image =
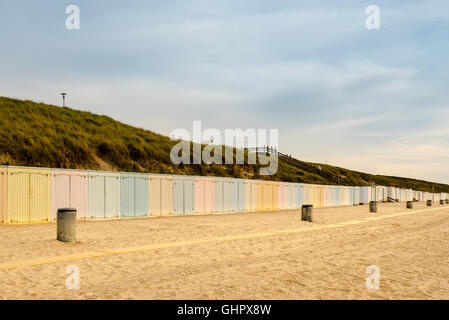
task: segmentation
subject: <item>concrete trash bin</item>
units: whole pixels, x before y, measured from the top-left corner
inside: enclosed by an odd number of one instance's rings
[[[303,205],[302,208],[302,216],[301,220],[304,221],[313,222],[313,205]]]
[[[57,240],[64,242],[76,242],[76,223],[77,213],[76,209],[70,208],[60,208],[57,212]]]
[[[406,204],[406,208],[411,209],[413,209],[413,202],[411,201],[407,201]]]
[[[377,211],[377,202],[375,201],[370,201],[369,206],[369,212],[374,213],[378,212]]]

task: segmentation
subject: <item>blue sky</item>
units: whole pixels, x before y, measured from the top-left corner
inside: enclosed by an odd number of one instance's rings
[[[307,161],[324,162],[371,173],[413,177],[449,183],[449,1],[136,1],[0,1],[0,95],[60,104],[59,92],[68,91],[68,106],[111,116],[120,121],[168,135],[174,128],[192,129],[192,120],[201,120],[204,128],[279,128],[279,149]],[[66,7],[72,4],[80,6],[81,30],[66,30]],[[369,30],[365,28],[366,7],[373,4],[380,8],[380,30]]]

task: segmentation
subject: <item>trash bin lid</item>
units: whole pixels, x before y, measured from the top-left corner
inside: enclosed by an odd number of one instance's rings
[[[75,211],[76,213],[76,209],[74,208],[59,208],[58,211],[63,212],[68,212]]]

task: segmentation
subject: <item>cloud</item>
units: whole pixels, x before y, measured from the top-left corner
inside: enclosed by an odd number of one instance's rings
[[[60,104],[59,92],[68,91],[68,105],[81,109],[109,115],[121,121],[168,135],[175,128],[190,129],[194,120],[202,120],[204,128],[278,128],[280,150],[306,160],[330,163],[363,171],[399,175],[409,175],[449,183],[449,176],[444,173],[449,149],[448,131],[445,118],[449,115],[447,94],[449,45],[446,38],[449,27],[449,4],[445,1],[436,1],[429,5],[417,0],[405,3],[381,1],[381,29],[369,32],[364,26],[366,5],[354,2],[325,2],[271,1],[138,1],[125,5],[119,1],[96,2],[80,0],[81,30],[74,32],[64,29],[66,2],[31,3],[9,2],[4,4],[0,13],[0,33],[2,37],[0,95],[15,97]]]

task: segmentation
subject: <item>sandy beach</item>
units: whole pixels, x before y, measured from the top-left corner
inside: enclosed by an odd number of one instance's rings
[[[435,205],[429,209],[424,203],[414,203],[414,210],[407,210],[404,203],[379,204],[378,214],[369,214],[368,205],[314,210],[315,223],[300,222],[300,211],[272,212],[158,218],[134,220],[79,222],[77,227],[78,243],[67,244],[56,241],[56,223],[34,225],[0,226],[0,299],[449,299],[449,206]],[[376,265],[380,270],[380,290],[369,290],[365,287],[366,267]],[[69,290],[66,286],[66,267],[76,265],[80,272],[80,290]]]

